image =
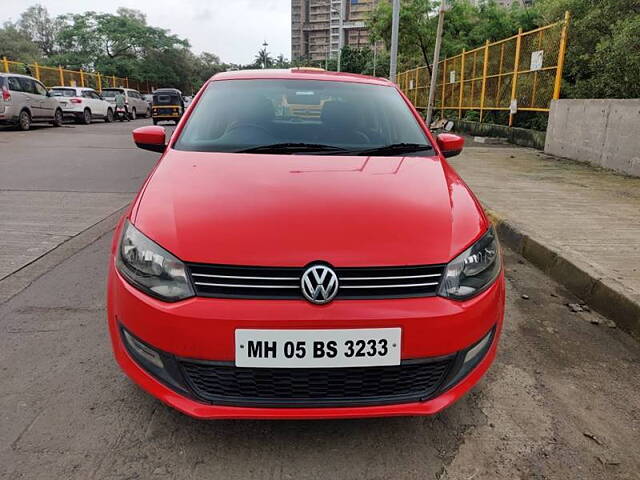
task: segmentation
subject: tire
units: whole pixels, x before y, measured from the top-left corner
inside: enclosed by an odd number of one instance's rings
[[[106,115],[104,120],[105,120],[106,123],[112,123],[114,119],[113,109],[109,108]]]
[[[130,118],[132,120],[136,120],[137,116],[135,107],[134,109],[133,107],[131,111]]]
[[[153,119],[153,125],[157,125],[158,124],[158,120],[157,119]]]
[[[52,122],[53,126],[56,127],[61,127],[63,124],[64,116],[63,118],[63,113],[61,109],[57,109],[54,114],[54,118]]]
[[[82,123],[86,125],[92,124],[91,123],[92,119],[92,115],[90,110],[88,108],[84,110],[82,116]]]
[[[148,108],[145,115],[145,118],[150,118],[151,116],[151,108]]]
[[[23,110],[20,114],[19,117],[18,128],[23,131],[28,131],[31,127],[31,116],[27,110]]]

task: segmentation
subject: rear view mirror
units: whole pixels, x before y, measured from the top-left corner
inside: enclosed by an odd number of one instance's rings
[[[444,156],[448,158],[455,156],[461,153],[463,149],[464,145],[464,138],[457,135],[452,134],[448,133],[442,133],[435,138],[441,151]]]
[[[147,126],[138,128],[133,131],[133,138],[136,145],[139,148],[156,152],[162,153],[166,150],[165,137],[165,131],[164,127],[156,126]]]

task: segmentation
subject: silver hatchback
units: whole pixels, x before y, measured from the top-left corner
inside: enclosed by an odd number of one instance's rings
[[[10,73],[0,73],[0,124],[16,125],[22,130],[30,130],[32,123],[50,123],[57,127],[62,125],[63,119],[63,112],[57,99],[51,95],[43,84],[33,77]]]

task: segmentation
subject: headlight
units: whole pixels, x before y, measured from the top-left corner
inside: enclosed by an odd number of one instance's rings
[[[122,237],[119,245],[116,263],[118,270],[129,283],[148,294],[168,302],[173,302],[193,296],[194,294],[191,284],[188,278],[185,266],[180,260],[148,238],[127,221],[124,227]]]
[[[449,263],[446,267],[439,290],[439,295],[459,300],[465,300],[479,293],[489,286],[498,276],[501,266],[499,246],[494,228],[492,226],[484,236],[473,245]]]

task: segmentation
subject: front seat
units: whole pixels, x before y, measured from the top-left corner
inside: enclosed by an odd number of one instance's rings
[[[368,144],[371,140],[362,132],[357,129],[360,120],[360,116],[354,105],[346,102],[330,101],[324,104],[321,114],[322,125],[318,140],[322,143],[331,145],[338,144]]]

